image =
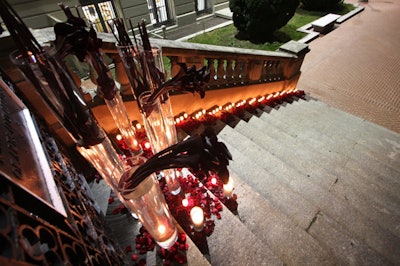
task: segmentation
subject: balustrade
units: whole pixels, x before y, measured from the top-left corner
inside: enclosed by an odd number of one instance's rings
[[[163,55],[169,59],[171,68],[167,70],[173,76],[177,71],[177,63],[185,63],[189,66],[194,65],[198,67],[205,65],[209,67],[211,79],[208,85],[209,89],[227,88],[231,87],[252,85],[283,81],[288,81],[284,84],[290,84],[293,88],[293,83],[292,78],[297,79],[293,82],[297,83],[298,76],[300,73],[300,68],[305,55],[308,51],[308,45],[292,41],[284,45],[282,49],[274,52],[248,49],[244,49],[211,45],[197,44],[185,42],[181,42],[159,39],[151,39],[152,43],[162,48]],[[113,54],[117,53],[112,36],[102,35],[104,39],[106,47],[104,51],[109,54]],[[280,90],[285,90],[284,85]],[[115,65],[116,68],[121,66]]]

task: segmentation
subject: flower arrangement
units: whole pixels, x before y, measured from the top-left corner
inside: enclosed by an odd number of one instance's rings
[[[138,99],[141,94],[146,91],[151,91],[152,95],[148,98],[148,102],[153,102],[158,98],[166,97],[167,93],[172,90],[178,90],[182,92],[187,92],[198,93],[202,99],[205,95],[205,84],[210,80],[210,74],[206,65],[199,69],[194,66],[188,68],[186,64],[182,63],[178,63],[180,68],[178,72],[172,79],[165,81],[164,72],[158,67],[154,58],[145,23],[143,20],[138,25],[139,32],[141,37],[141,45],[139,45],[134,33],[134,44],[131,39],[126,30],[122,19],[114,19],[109,27],[114,27],[118,34],[114,34],[119,48],[120,46],[120,54],[128,67],[126,67],[127,72],[133,86],[134,94]],[[135,32],[129,19],[132,33]],[[130,53],[124,47],[131,47]],[[139,64],[134,61],[135,55]]]
[[[150,158],[142,165],[130,176],[124,176],[119,183],[119,188],[122,194],[130,193],[132,190],[152,173],[166,169],[175,168],[191,168],[197,171],[201,169],[205,172],[216,172],[223,183],[228,183],[229,179],[229,174],[227,166],[232,157],[224,143],[218,141],[217,137],[211,128],[207,128],[201,135],[193,135],[183,141],[161,151]]]
[[[43,100],[79,145],[88,147],[102,142],[105,137],[101,129],[84,101],[79,88],[68,71],[62,59],[62,53],[50,47],[42,47],[35,38],[19,16],[5,0],[0,1],[0,14],[17,47],[17,51],[10,55],[11,61],[16,64],[32,84]]]
[[[143,153],[137,140],[135,130],[130,120],[118,89],[108,66],[105,61],[101,50],[102,42],[98,37],[93,27],[87,28],[83,19],[79,17],[74,16],[69,8],[63,4],[59,4],[67,17],[67,21],[56,23],[54,29],[56,37],[55,44],[59,52],[64,55],[73,54],[81,61],[85,61],[95,69],[97,76],[96,81],[98,88],[101,92],[112,116],[114,121],[124,138],[132,153],[137,154]]]

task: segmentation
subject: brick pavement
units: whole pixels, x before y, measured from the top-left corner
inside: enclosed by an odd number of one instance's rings
[[[299,81],[298,88],[304,90],[312,96],[334,107],[370,121],[396,132],[400,133],[400,32],[397,27],[400,23],[400,1],[387,1],[371,0],[366,3],[359,3],[365,6],[365,10],[348,20],[326,35],[318,38],[310,43],[310,53],[306,55],[302,68],[302,74]],[[347,2],[358,3],[352,0]]]

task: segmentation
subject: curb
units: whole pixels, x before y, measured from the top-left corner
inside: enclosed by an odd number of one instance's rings
[[[320,33],[312,31],[312,24],[313,22],[310,23],[305,25],[297,29],[297,31],[302,32],[307,34],[308,35],[301,39],[297,41],[303,43],[308,43],[317,38],[320,36]],[[336,20],[336,23],[340,24],[359,13],[363,11],[365,8],[364,6],[354,5],[357,8],[340,17]]]

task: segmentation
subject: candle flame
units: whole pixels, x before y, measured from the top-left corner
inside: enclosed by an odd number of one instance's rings
[[[199,207],[195,206],[197,207],[193,207],[190,213],[191,218],[195,226],[196,225],[202,225],[202,224],[204,220],[204,214],[203,210]]]
[[[182,200],[182,206],[187,207],[189,203],[188,198],[187,200],[186,198]]]
[[[158,231],[160,234],[164,234],[166,231],[166,227],[163,225],[159,225],[158,227]]]

